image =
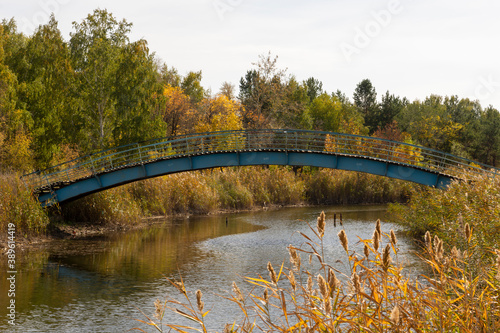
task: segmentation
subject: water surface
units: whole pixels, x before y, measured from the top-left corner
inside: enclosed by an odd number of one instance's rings
[[[287,245],[305,246],[305,240],[298,232],[312,235],[307,223],[315,226],[317,217],[323,209],[328,217],[324,240],[326,260],[342,270],[345,253],[339,243],[337,235],[339,228],[333,229],[333,214],[342,215],[350,246],[354,248],[360,239],[371,239],[376,219],[384,220],[386,208],[382,206],[342,206],[338,207],[290,208],[249,213],[201,217],[159,223],[148,228],[83,240],[64,240],[52,242],[45,249],[25,254],[17,259],[18,269],[16,289],[17,330],[7,324],[5,313],[8,288],[5,275],[5,259],[0,268],[0,304],[1,312],[0,329],[15,332],[123,332],[134,327],[149,328],[133,319],[145,319],[138,308],[148,315],[154,314],[154,301],[158,298],[163,301],[166,295],[178,298],[179,294],[165,279],[182,277],[188,289],[194,291],[200,288],[204,294],[205,309],[213,309],[206,318],[208,326],[214,330],[221,331],[225,323],[237,320],[236,309],[233,304],[220,297],[226,295],[231,288],[232,281],[236,281],[244,291],[248,288],[242,283],[242,276],[269,276],[265,266],[269,260],[276,268],[284,262],[289,266]],[[403,261],[410,270],[413,266],[412,244],[400,236],[398,260]],[[399,226],[383,222],[382,230],[387,233],[391,228],[397,231]],[[165,319],[177,323],[186,323],[170,315]]]

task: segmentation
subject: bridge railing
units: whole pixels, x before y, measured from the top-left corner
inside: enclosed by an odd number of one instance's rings
[[[457,177],[465,170],[475,173],[498,172],[492,167],[432,149],[405,143],[370,137],[336,133],[312,131],[283,129],[281,130],[249,130],[213,132],[178,136],[174,138],[163,138],[140,143],[127,145],[94,153],[47,169],[22,176],[23,181],[32,190],[62,185],[122,168],[149,163],[154,161],[184,156],[231,151],[275,150],[326,153],[375,159],[412,166]]]

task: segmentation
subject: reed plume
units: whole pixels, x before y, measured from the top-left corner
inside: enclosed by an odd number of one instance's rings
[[[330,290],[330,294],[329,292],[330,297],[333,297],[333,294],[338,287],[340,286],[340,282],[337,278],[332,268],[329,269],[328,279],[328,283]]]
[[[313,285],[312,276],[309,275],[307,282],[307,289],[310,295],[312,293]]]
[[[391,262],[390,251],[391,247],[390,244],[387,244],[383,252],[382,262],[382,266],[384,271],[387,272]]]
[[[329,289],[327,284],[326,281],[321,274],[318,274],[317,279],[317,281],[320,293],[323,298],[323,299],[327,299],[329,296]]]
[[[396,305],[391,312],[390,317],[391,322],[396,325],[398,325],[400,321],[400,314],[399,307]]]
[[[298,272],[300,270],[301,262],[301,258],[299,254],[297,252],[295,248],[291,245],[290,244],[288,248],[290,256],[290,261],[291,263],[295,268]]]
[[[369,257],[369,249],[367,244],[365,244],[364,247],[364,255],[367,260]]]
[[[376,229],[380,236],[382,235],[381,224],[381,223],[380,219],[377,219],[376,224]]]
[[[241,292],[241,291],[237,285],[236,282],[233,281],[233,292],[235,293],[237,301],[242,302],[244,302],[244,298],[242,293]]]
[[[469,223],[466,223],[464,229],[465,236],[468,243],[470,241],[471,233],[471,231]]]
[[[396,237],[395,232],[391,229],[390,233],[390,237],[392,245],[395,247],[398,241]]]
[[[348,240],[345,231],[342,229],[338,234],[338,236],[343,247],[346,252],[348,252]]]
[[[268,270],[270,275],[271,281],[275,284],[277,284],[277,277],[272,265],[271,262],[268,262],[267,267]]]
[[[322,239],[323,235],[324,237],[325,225],[325,214],[323,210],[320,215],[317,219],[317,227],[318,233]]]
[[[376,228],[373,233],[372,240],[373,247],[376,252],[378,252],[379,247],[380,243],[380,234]]]
[[[431,236],[429,231],[426,231],[424,239],[425,239],[425,244],[426,248],[430,251],[432,248]]]
[[[196,298],[198,309],[202,314],[203,312],[204,307],[204,303],[201,299],[202,297],[202,293],[201,290],[197,290],[196,293]]]
[[[353,287],[355,292],[359,294],[362,292],[362,286],[361,288],[360,278],[359,276],[355,271],[352,275],[351,279],[352,285]]]

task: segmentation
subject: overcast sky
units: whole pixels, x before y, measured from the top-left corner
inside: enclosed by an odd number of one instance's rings
[[[312,76],[323,82],[324,89],[328,92],[340,90],[351,97],[357,84],[366,77],[371,80],[377,91],[379,97],[387,91],[411,99],[423,99],[430,94],[455,95],[480,101],[484,108],[491,104],[500,110],[500,40],[500,1],[486,0],[465,1],[393,0],[313,0],[309,1],[287,0],[190,0],[178,1],[162,0],[122,1],[72,0],[0,0],[0,18],[15,18],[21,31],[30,35],[38,24],[47,22],[51,11],[55,14],[64,37],[68,41],[73,21],[80,22],[96,8],[106,9],[117,18],[133,23],[131,40],[146,39],[150,47],[163,62],[178,69],[180,74],[199,70],[203,72],[202,85],[216,93],[224,81],[232,82],[237,88],[240,79],[258,58],[269,51],[279,57],[278,65],[300,81]]]

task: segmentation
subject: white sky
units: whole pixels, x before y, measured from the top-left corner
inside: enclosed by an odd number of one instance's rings
[[[102,1],[92,0],[0,0],[0,18],[15,18],[21,31],[30,35],[38,24],[47,22],[51,11],[55,14],[64,37],[68,41],[73,21],[80,22],[96,8],[106,9],[120,20],[124,18],[133,23],[131,40],[146,39],[151,50],[169,66],[177,67],[180,74],[199,70],[203,72],[202,85],[216,93],[224,81],[232,82],[238,89],[239,81],[258,59],[259,55],[269,52],[279,56],[278,65],[300,81],[312,76],[323,82],[324,89],[328,92],[340,90],[351,98],[356,85],[365,78],[371,79],[379,97],[387,91],[411,99],[423,99],[430,94],[453,95],[479,100],[484,108],[490,104],[500,110],[500,40],[500,1],[488,0],[463,1],[395,0],[313,0],[309,1],[287,0],[187,0],[181,1],[141,0]]]

